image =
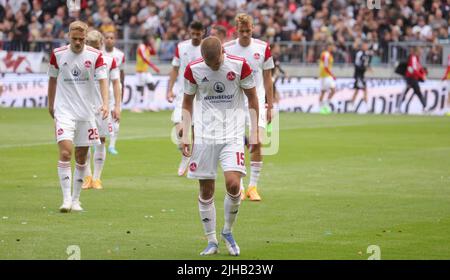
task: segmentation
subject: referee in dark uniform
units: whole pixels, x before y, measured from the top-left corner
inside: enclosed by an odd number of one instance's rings
[[[354,65],[355,66],[354,79],[355,79],[354,86],[355,91],[352,100],[352,104],[354,104],[359,90],[363,90],[364,94],[364,100],[367,105],[368,103],[367,90],[365,78],[365,73],[368,68],[370,68],[371,57],[371,53],[369,50],[369,46],[367,41],[363,41],[358,51],[355,56]]]

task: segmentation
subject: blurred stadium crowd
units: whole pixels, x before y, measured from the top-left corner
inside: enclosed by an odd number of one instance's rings
[[[389,42],[424,42],[431,46],[426,54],[426,62],[440,64],[442,56],[442,44],[449,43],[450,25],[450,0],[380,0],[382,9],[367,9],[365,0],[196,0],[189,1],[175,0],[80,0],[82,11],[68,14],[66,0],[0,0],[0,49],[48,52],[55,44],[55,39],[64,39],[71,21],[77,17],[101,31],[117,31],[118,39],[131,40],[139,40],[145,34],[153,34],[158,41],[160,46],[159,55],[161,60],[171,59],[176,41],[188,38],[187,27],[192,20],[200,21],[209,28],[214,25],[225,26],[229,40],[235,36],[234,17],[237,12],[247,12],[255,18],[254,36],[268,41],[275,45],[274,52],[279,54],[281,61],[290,61],[297,58],[293,53],[301,51],[307,55],[298,57],[299,62],[314,63],[321,50],[316,47],[309,47],[305,51],[305,44],[296,44],[295,42],[317,43],[324,42],[332,36],[337,46],[336,62],[351,62],[352,54],[362,40],[369,41],[376,60],[387,63]],[[287,45],[281,42],[294,42]]]

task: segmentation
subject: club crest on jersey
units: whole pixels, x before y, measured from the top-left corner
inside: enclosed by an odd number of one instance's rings
[[[260,56],[260,54],[258,53],[254,53],[254,58],[255,60],[259,60]]]
[[[189,168],[191,172],[192,172],[196,171],[197,167],[197,164],[195,162],[191,162],[193,163],[190,163]]]
[[[79,69],[77,65],[76,65],[72,68],[71,72],[73,76],[77,77],[81,74],[81,70]]]
[[[57,135],[59,136],[63,134],[64,132],[62,128],[59,128],[57,131]]]
[[[217,82],[215,83],[213,88],[215,92],[219,93],[223,93],[225,90],[225,85],[221,82]]]
[[[237,75],[233,72],[231,71],[227,73],[227,78],[230,82],[231,81],[235,80],[236,76]]]
[[[89,61],[85,61],[84,64],[86,68],[90,68],[92,64],[91,61],[87,60]]]

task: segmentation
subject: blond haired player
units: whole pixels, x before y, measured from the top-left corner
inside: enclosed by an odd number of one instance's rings
[[[95,189],[102,189],[101,176],[106,157],[106,149],[105,145],[106,137],[112,133],[112,121],[120,121],[120,103],[121,97],[119,75],[119,71],[115,59],[111,56],[102,53],[107,72],[108,84],[112,84],[113,90],[113,101],[114,107],[111,107],[111,114],[105,120],[98,114],[96,114],[96,124],[98,128],[101,144],[95,146],[95,150],[93,155],[94,159],[93,177],[90,168],[90,151],[88,154],[88,160],[87,174],[84,179],[82,187],[84,189],[94,188]],[[87,34],[86,44],[98,50],[101,50],[103,43],[103,36],[98,30],[90,30]],[[96,90],[97,94],[95,100],[96,107],[101,103],[101,96],[99,84],[96,78]]]
[[[103,53],[112,56],[116,61],[117,66],[120,72],[121,100],[123,100],[125,73],[124,69],[125,65],[125,55],[119,48],[115,47],[116,43],[116,36],[115,32],[106,32],[104,35],[104,46]],[[120,120],[116,120],[112,122],[112,126],[113,130],[110,136],[109,143],[108,152],[113,155],[118,155],[118,152],[116,148],[116,142],[118,137],[120,126]],[[112,103],[116,101],[113,97],[113,88],[111,83],[110,88],[110,108],[114,108],[116,104]],[[118,105],[121,106],[121,104]]]
[[[175,51],[175,55],[172,61],[172,69],[168,84],[167,100],[171,103],[175,101],[175,107],[171,119],[175,126],[178,145],[181,151],[181,144],[180,139],[183,132],[181,128],[182,112],[182,103],[184,92],[184,72],[187,65],[192,61],[201,57],[200,44],[204,35],[204,28],[202,24],[194,21],[190,25],[189,32],[191,39],[178,43]],[[189,157],[182,156],[178,169],[178,175],[183,176],[189,163]],[[173,94],[175,90],[176,94]]]
[[[319,61],[319,77],[321,89],[321,92],[319,100],[319,105],[321,113],[329,113],[331,110],[329,106],[329,102],[335,94],[335,89],[336,85],[335,82],[336,78],[332,71],[333,63],[334,59],[332,53],[335,49],[335,46],[333,42],[329,41],[326,45],[326,49],[321,53]],[[325,94],[328,90],[330,93],[328,97],[327,101],[324,101]]]
[[[265,134],[266,125],[270,123],[272,119],[273,99],[273,88],[272,71],[274,64],[270,49],[270,45],[266,42],[252,38],[253,26],[253,21],[252,17],[246,14],[239,14],[235,17],[238,39],[233,40],[224,44],[224,48],[226,53],[237,56],[244,57],[251,67],[255,78],[257,95],[259,104],[259,133],[260,137]],[[263,163],[260,143],[251,146],[250,180],[247,192],[242,191],[243,196],[242,199],[248,197],[253,201],[260,201],[261,198],[257,190],[257,186]],[[240,188],[243,190],[243,183]]]
[[[232,231],[239,209],[241,199],[240,188],[240,178],[245,175],[244,135],[245,131],[245,94],[248,99],[248,106],[251,111],[252,125],[251,136],[252,142],[257,142],[257,130],[258,100],[256,96],[255,83],[251,68],[243,58],[233,56],[228,54],[224,55],[221,41],[216,37],[208,37],[201,43],[201,50],[202,58],[192,62],[187,66],[184,74],[185,80],[183,104],[183,128],[186,132],[191,126],[191,119],[193,111],[194,97],[197,103],[194,114],[194,146],[192,150],[192,156],[187,133],[183,134],[183,152],[186,157],[191,156],[189,167],[188,178],[199,180],[200,188],[198,203],[201,220],[208,243],[207,247],[199,254],[204,255],[210,255],[218,252],[218,243],[216,235],[216,213],[214,201],[215,182],[219,161],[224,172],[226,191],[224,203],[224,226],[221,232],[222,237],[230,254],[236,256],[240,255],[240,249],[233,237]]]
[[[95,121],[95,113],[100,112],[103,119],[107,118],[109,112],[108,103],[108,82],[103,57],[100,51],[85,45],[86,34],[88,26],[80,21],[73,21],[69,27],[69,36],[70,44],[53,50],[51,54],[48,73],[49,77],[48,96],[49,113],[55,121],[55,127],[56,139],[59,149],[58,175],[63,195],[63,203],[60,208],[60,212],[82,211],[79,199],[86,168],[86,160],[89,146],[100,144],[97,127]],[[95,89],[95,78],[97,78],[100,85],[101,97],[101,104],[94,104],[97,93]],[[73,146],[75,146],[75,154],[76,166],[73,178],[73,191],[71,190],[72,180],[71,162]]]

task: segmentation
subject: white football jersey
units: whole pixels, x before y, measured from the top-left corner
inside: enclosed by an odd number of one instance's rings
[[[200,45],[195,47],[192,43],[192,40],[186,40],[177,44],[177,48],[176,46],[175,54],[172,61],[172,66],[179,67],[177,80],[174,86],[176,90],[174,91],[178,98],[179,96],[183,97],[184,77],[184,73],[186,68],[189,63],[200,58],[201,58],[201,50]]]
[[[119,70],[117,66],[115,58],[102,52],[103,56],[104,63],[106,67],[107,78],[108,80],[108,84],[112,84],[112,80],[116,80],[120,78],[120,75]],[[95,105],[97,110],[96,113],[99,113],[98,109],[100,108],[103,102],[102,99],[100,87],[97,76],[95,76],[95,82],[96,80],[95,87],[96,88]],[[112,110],[112,107],[115,103],[113,91],[112,87],[109,87],[109,109]]]
[[[115,47],[114,47],[112,51],[113,52],[107,52],[104,48],[103,53],[110,56],[114,57],[118,69],[119,75],[119,80],[120,78],[120,71],[124,71],[125,67],[125,54],[119,49]],[[113,88],[112,82],[111,84],[112,79],[110,79],[109,96],[110,104],[109,109],[112,110],[115,103]],[[121,90],[124,85],[120,84],[121,86]]]
[[[57,78],[57,84],[55,101],[54,105],[55,115],[56,118],[67,118],[72,120],[83,121],[93,120],[95,113],[95,102],[96,92],[94,75],[98,79],[107,79],[106,69],[101,52],[89,46],[85,46],[81,53],[76,54],[70,50],[70,44],[53,50],[50,59],[48,74],[51,77]]]
[[[229,143],[242,143],[245,132],[245,96],[242,89],[249,89],[255,87],[255,83],[251,68],[245,59],[227,54],[225,54],[223,62],[218,71],[213,71],[206,64],[202,58],[192,62],[187,66],[184,75],[185,80],[184,93],[191,95],[196,95],[196,105],[194,115],[194,127],[195,143],[212,143],[216,144]]]
[[[271,56],[270,45],[266,42],[252,38],[250,44],[246,47],[240,46],[238,39],[233,40],[228,42],[224,44],[224,48],[225,52],[235,56],[239,56],[245,58],[252,68],[255,79],[256,85],[257,94],[260,101],[264,102],[265,98],[265,91],[263,77],[263,70],[268,70],[274,68],[274,63],[272,55]]]

